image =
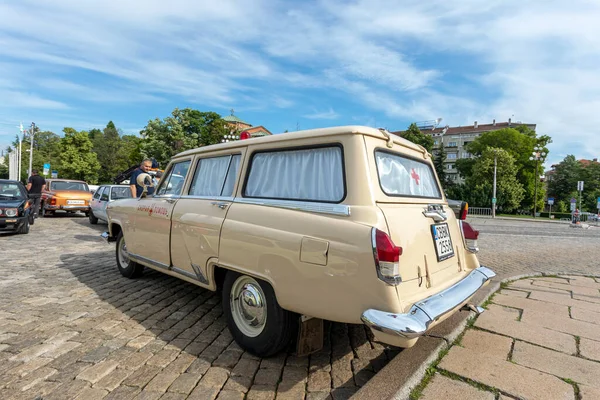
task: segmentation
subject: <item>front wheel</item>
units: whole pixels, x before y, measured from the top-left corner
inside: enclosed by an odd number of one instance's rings
[[[18,230],[17,232],[20,234],[28,234],[30,229],[29,221],[25,221]]]
[[[118,235],[116,243],[116,255],[117,265],[120,273],[125,277],[133,279],[141,276],[143,272],[144,266],[130,259],[129,255],[123,234],[122,230]]]
[[[225,278],[222,294],[222,303],[228,326],[235,340],[241,347],[259,357],[269,357],[284,349],[290,342],[297,329],[297,319],[293,313],[283,309],[278,304],[273,288],[266,282],[236,272],[228,271]]]
[[[98,218],[94,216],[93,212],[90,211],[87,215],[89,219],[89,222],[94,225],[98,223]]]

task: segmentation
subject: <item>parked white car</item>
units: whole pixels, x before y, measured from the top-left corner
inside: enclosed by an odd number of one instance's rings
[[[109,221],[106,212],[106,208],[109,203],[119,199],[132,198],[131,188],[127,185],[101,185],[95,192],[90,203],[90,207],[89,220],[91,224],[97,224],[98,220]]]

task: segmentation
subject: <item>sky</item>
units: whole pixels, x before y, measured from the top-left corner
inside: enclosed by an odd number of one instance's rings
[[[218,1],[166,0],[64,0],[51,2],[39,0],[0,0],[0,149],[4,149],[19,131],[18,125],[35,123],[41,129],[61,133],[65,125],[80,130],[104,127],[110,119],[127,134],[137,134],[151,119],[167,117],[175,107],[214,111],[224,116],[231,113],[254,125],[263,125],[273,133],[339,125],[365,125],[402,131],[412,122],[442,118],[441,125],[456,126],[508,121],[536,123],[538,133],[552,136],[546,167],[570,154],[589,159],[600,156],[596,130],[600,123],[600,2],[589,0],[556,1],[476,0],[447,1],[371,0],[340,1],[222,0]]]

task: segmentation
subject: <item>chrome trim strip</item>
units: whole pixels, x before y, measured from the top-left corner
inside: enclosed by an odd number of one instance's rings
[[[184,195],[179,198],[184,199],[192,199],[207,200],[226,201],[230,201],[230,202],[234,201],[234,197],[216,196],[206,196],[188,195]]]
[[[410,339],[418,337],[426,333],[432,323],[464,303],[491,279],[497,275],[491,269],[482,266],[469,273],[464,279],[450,287],[413,305],[407,314],[398,314],[372,309],[368,309],[362,314],[361,321],[370,328],[385,333]]]
[[[209,283],[207,278],[206,278],[202,272],[201,268],[198,265],[191,263],[191,265],[193,269],[196,274],[196,279],[198,279],[201,283],[206,284],[208,284]]]
[[[169,266],[165,264],[158,262],[142,256],[136,254],[130,253],[129,252],[129,257],[135,261],[137,261],[141,263],[144,263],[149,264],[158,268],[165,269],[169,270]]]
[[[172,271],[183,275],[196,280],[197,279],[196,275],[190,272],[176,267],[172,267]]]
[[[341,204],[334,204],[314,202],[306,202],[282,200],[260,199],[236,198],[232,202],[246,204],[261,205],[270,207],[283,208],[302,211],[334,215],[345,216],[351,216],[350,206]]]

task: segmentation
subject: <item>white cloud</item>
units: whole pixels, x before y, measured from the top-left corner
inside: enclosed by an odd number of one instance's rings
[[[337,119],[340,115],[337,113],[330,107],[328,111],[321,112],[315,111],[314,113],[305,115],[304,114],[304,118],[310,119],[331,120]]]

